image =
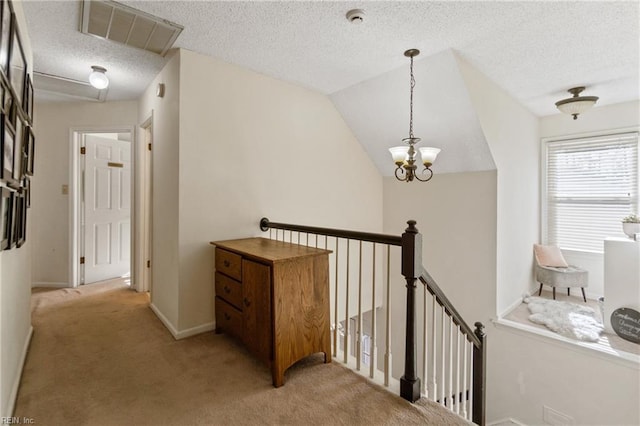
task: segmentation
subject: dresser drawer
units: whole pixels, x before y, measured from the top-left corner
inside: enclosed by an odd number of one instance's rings
[[[219,297],[216,296],[215,301],[216,332],[220,332],[221,331],[237,338],[242,339],[242,313]]]
[[[216,271],[215,276],[215,294],[242,311],[242,284]]]
[[[216,270],[239,281],[242,281],[242,257],[239,255],[222,249],[216,248],[215,253],[215,266]]]

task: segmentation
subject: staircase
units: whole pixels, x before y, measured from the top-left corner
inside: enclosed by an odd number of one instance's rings
[[[332,336],[333,358],[395,392],[408,401],[414,402],[423,397],[436,402],[466,419],[480,425],[485,425],[486,340],[483,324],[476,322],[474,330],[466,323],[422,264],[422,237],[415,225],[416,221],[408,221],[406,231],[399,236],[278,223],[262,217],[259,228],[271,239],[331,250],[330,260]],[[395,364],[392,356],[398,351],[404,362]],[[404,319],[394,315],[404,305]],[[401,298],[403,286],[406,294]]]

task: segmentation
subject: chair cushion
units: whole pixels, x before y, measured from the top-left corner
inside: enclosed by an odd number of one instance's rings
[[[544,245],[534,244],[534,251],[537,263],[541,266],[560,267],[567,267],[569,266],[565,260],[558,246],[548,246]]]

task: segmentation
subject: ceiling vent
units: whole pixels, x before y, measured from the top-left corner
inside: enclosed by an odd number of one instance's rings
[[[81,32],[117,42],[152,52],[164,56],[172,46],[184,27],[163,19],[110,0],[83,0],[80,27]]]
[[[62,98],[68,100],[87,100],[103,102],[105,101],[108,89],[98,90],[86,82],[79,81],[34,71],[33,78],[36,99],[49,100]]]

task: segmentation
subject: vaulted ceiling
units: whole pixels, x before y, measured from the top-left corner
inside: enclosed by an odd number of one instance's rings
[[[422,54],[416,59],[416,100],[420,103],[419,85],[435,75],[443,81],[437,93],[444,99],[448,96],[469,103],[454,84],[462,83],[442,67],[449,55],[458,55],[489,78],[538,117],[558,113],[553,102],[568,96],[566,90],[575,86],[586,86],[585,95],[599,95],[601,105],[640,99],[640,3],[635,1],[578,2],[416,1],[274,1],[122,1],[126,5],[185,26],[174,46],[205,54],[330,95],[366,150],[380,150],[378,146],[367,145],[367,138],[354,129],[366,127],[362,123],[386,123],[398,121],[395,140],[406,136],[408,85],[408,60],[402,55],[407,48],[419,48]],[[24,6],[34,57],[34,71],[86,82],[91,64],[106,67],[111,83],[106,100],[136,99],[167,61],[165,57],[78,32],[81,1],[40,1],[26,0]],[[434,134],[446,135],[447,130],[469,114],[464,106],[441,111],[450,120]],[[345,18],[346,11],[357,7],[365,11],[365,21],[355,26]],[[418,117],[417,128],[431,129],[443,124]],[[475,153],[479,164],[486,164],[484,148]],[[363,106],[366,99],[375,101]]]

